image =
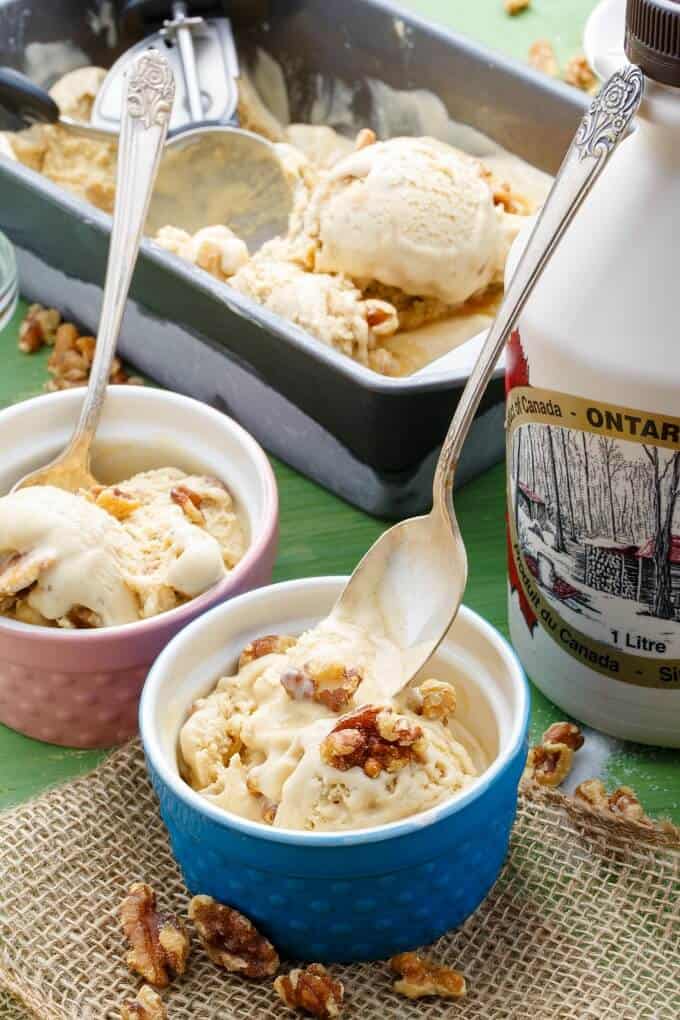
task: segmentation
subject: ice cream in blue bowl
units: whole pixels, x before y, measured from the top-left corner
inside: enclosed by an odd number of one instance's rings
[[[149,770],[174,852],[190,892],[206,894],[248,915],[285,957],[328,962],[380,959],[428,942],[462,923],[488,894],[504,862],[516,809],[518,785],[526,757],[529,699],[527,681],[511,648],[492,626],[464,606],[437,652],[409,690],[392,699],[384,694],[394,652],[357,628],[324,622],[346,580],[327,576],[283,583],[244,594],[210,611],[181,631],[159,656],[146,681],[140,708],[140,727]]]

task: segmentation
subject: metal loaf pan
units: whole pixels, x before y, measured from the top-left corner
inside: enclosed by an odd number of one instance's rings
[[[470,353],[448,370],[402,379],[384,378],[349,360],[195,268],[187,266],[144,242],[120,341],[122,356],[162,384],[207,401],[234,416],[273,453],[364,510],[386,517],[401,517],[429,507],[431,478],[436,456],[469,369]],[[370,76],[398,89],[428,89],[441,98],[453,119],[473,126],[540,169],[556,172],[584,107],[583,95],[379,0],[272,0],[266,21],[237,26],[237,38],[244,54],[260,46],[280,62],[289,81],[293,119],[306,120],[321,79],[335,78],[353,88]],[[111,219],[28,169],[0,157],[0,226],[17,245],[22,290],[27,298],[56,306],[91,330],[97,325]],[[0,62],[24,68],[27,45],[54,44],[67,39],[82,52],[80,62],[110,64],[131,39],[116,39],[105,14],[111,5],[100,3],[85,18],[80,0],[62,0],[57,6],[47,0],[0,0]],[[460,483],[502,458],[503,381],[498,377],[490,384],[456,478]]]

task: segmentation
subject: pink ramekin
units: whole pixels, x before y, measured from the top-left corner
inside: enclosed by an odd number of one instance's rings
[[[269,582],[278,545],[278,497],[275,479],[267,457],[253,438],[231,419],[208,406],[182,395],[149,388],[116,386],[109,389],[94,453],[94,473],[106,483],[152,467],[173,466],[218,477],[229,487],[250,536],[245,556],[223,581],[185,605],[145,621],[92,631],[70,631],[27,625],[0,617],[0,722],[33,738],[62,745],[83,748],[106,747],[123,741],[136,732],[138,699],[150,666],[169,640],[191,620],[227,599]],[[34,467],[48,462],[65,444],[76,421],[82,401],[82,391],[71,390],[31,399],[0,412],[0,493],[6,493],[15,480]]]

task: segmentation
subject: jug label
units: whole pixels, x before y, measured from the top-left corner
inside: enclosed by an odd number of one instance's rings
[[[664,689],[680,689],[680,419],[533,387],[515,365],[508,373],[507,424],[509,582],[518,595],[523,616],[531,633],[540,626],[562,650],[597,672],[640,686]],[[519,347],[517,334],[511,340]]]

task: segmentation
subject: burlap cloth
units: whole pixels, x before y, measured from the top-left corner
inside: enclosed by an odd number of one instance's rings
[[[635,824],[606,820],[556,793],[532,786],[522,792],[509,859],[491,895],[462,929],[442,938],[431,950],[438,960],[460,968],[469,979],[467,999],[408,1001],[394,994],[385,964],[334,967],[346,985],[346,1016],[363,1020],[432,1017],[535,1020],[677,1020],[680,1015],[680,835],[677,830],[647,832]],[[0,816],[0,988],[0,1018],[22,1020],[32,1016],[54,1020],[101,1020],[119,1017],[119,1006],[136,985],[126,969],[116,910],[122,895],[132,880],[143,879],[155,886],[164,907],[184,911],[188,896],[170,852],[137,742],[114,753],[94,772]],[[164,994],[171,1020],[258,1020],[289,1015],[266,982],[249,983],[220,972],[195,945],[187,975]]]

